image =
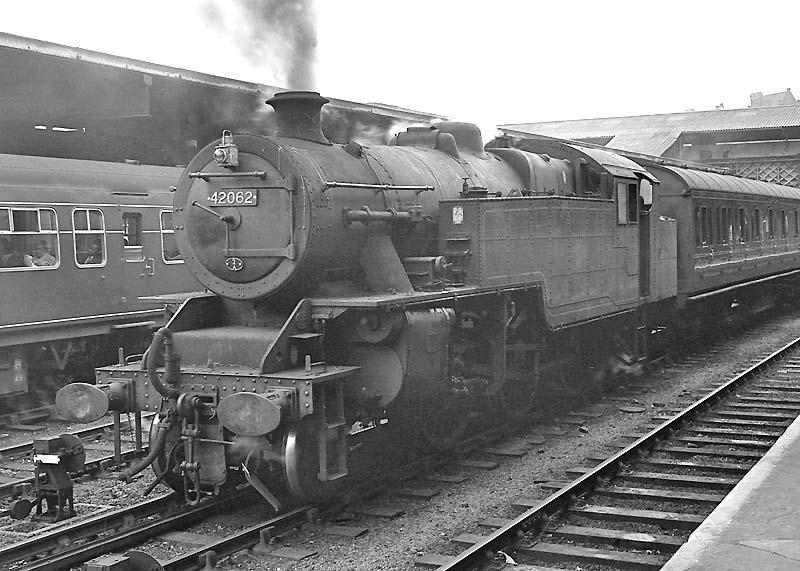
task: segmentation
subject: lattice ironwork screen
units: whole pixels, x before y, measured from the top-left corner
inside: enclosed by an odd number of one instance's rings
[[[713,161],[714,165],[729,169],[733,174],[747,178],[800,188],[800,158],[774,158],[740,159],[733,160]]]

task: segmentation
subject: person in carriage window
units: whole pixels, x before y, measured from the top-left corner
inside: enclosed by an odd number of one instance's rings
[[[89,252],[86,258],[83,263],[89,265],[93,264],[95,265],[102,264],[104,260],[102,243],[100,239],[96,237],[92,242],[90,246]]]
[[[12,248],[10,240],[7,238],[0,238],[0,267],[4,268],[21,267],[26,265],[26,260],[27,256],[23,256],[20,252],[16,251]]]
[[[50,252],[50,245],[44,240],[39,240],[34,245],[32,257],[32,266],[54,266],[58,263],[56,259]]]

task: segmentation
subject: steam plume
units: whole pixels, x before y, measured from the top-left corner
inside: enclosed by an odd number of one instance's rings
[[[206,2],[201,6],[202,14],[211,27],[220,28],[234,40],[242,55],[256,67],[269,67],[274,74],[273,83],[292,89],[309,90],[315,88],[314,68],[317,40],[312,0],[238,0],[229,4]],[[231,6],[239,12],[234,22],[225,6]]]

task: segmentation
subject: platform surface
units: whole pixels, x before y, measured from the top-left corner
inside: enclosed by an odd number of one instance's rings
[[[715,510],[691,535],[688,542],[681,547],[661,571],[795,571],[800,570],[800,418],[794,421],[763,458],[753,467]]]

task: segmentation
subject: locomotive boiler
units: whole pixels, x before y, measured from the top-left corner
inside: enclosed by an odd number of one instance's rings
[[[147,457],[122,475],[128,479],[151,464],[160,481],[184,492],[191,503],[243,477],[276,507],[276,490],[283,489],[304,500],[318,500],[336,493],[348,472],[348,447],[354,423],[397,426],[410,438],[441,449],[456,444],[476,414],[524,417],[546,391],[566,388],[565,371],[592,369],[598,377],[610,359],[623,366],[633,366],[645,355],[648,338],[666,309],[686,303],[678,289],[679,248],[676,218],[660,214],[658,179],[638,163],[607,150],[558,141],[527,141],[522,148],[484,148],[477,126],[462,122],[407,129],[387,145],[331,144],[320,131],[320,108],[327,100],[312,92],[291,92],[271,98],[279,127],[276,136],[223,133],[221,139],[197,153],[180,177],[173,208],[176,241],[189,269],[209,293],[189,298],[155,337],[142,362],[98,369],[96,385],[72,384],[59,391],[57,406],[62,416],[89,422],[108,412],[155,411]]]

